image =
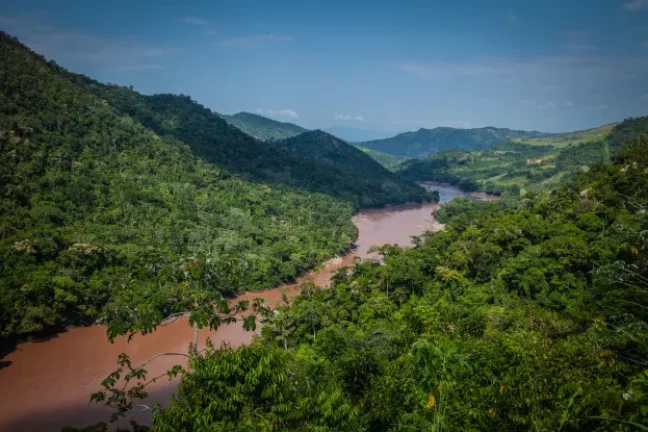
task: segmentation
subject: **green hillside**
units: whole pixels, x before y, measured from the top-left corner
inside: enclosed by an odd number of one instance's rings
[[[496,193],[511,191],[515,194],[553,189],[575,173],[588,170],[594,164],[610,161],[612,157],[620,151],[622,143],[634,139],[642,133],[648,133],[648,116],[585,131],[556,135],[557,136],[512,141],[481,150],[470,151],[450,150],[435,154],[424,159],[408,161],[401,166],[400,175],[414,181],[433,181],[446,182],[459,185],[465,190],[478,190]]]
[[[279,122],[256,114],[245,112],[241,112],[233,115],[219,115],[231,125],[251,136],[264,141],[268,141],[289,138],[308,131],[309,130],[291,123]]]
[[[544,137],[530,138],[517,138],[510,140],[517,143],[522,143],[531,145],[546,146],[561,148],[593,141],[598,141],[606,138],[618,123],[610,124],[591,129],[580,131],[558,134]]]
[[[167,314],[214,302],[220,295],[265,288],[293,280],[300,273],[348,249],[357,232],[349,219],[357,206],[427,198],[422,189],[397,180],[371,159],[363,161],[362,172],[370,189],[363,189],[344,168],[330,169],[330,164],[305,153],[292,154],[249,137],[188,97],[171,95],[143,96],[128,88],[105,85],[65,70],[34,53],[13,38],[0,31],[0,287],[0,337],[22,336],[72,325],[109,321],[115,333],[133,329],[148,330]]]
[[[401,164],[406,161],[411,159],[405,156],[398,156],[369,149],[361,146],[356,146],[361,150],[370,156],[384,167],[393,172],[397,171]]]
[[[461,129],[446,127],[438,127],[433,129],[426,129],[422,128],[417,131],[401,133],[391,138],[364,142],[358,145],[369,149],[399,156],[422,157],[449,149],[462,149],[469,150],[486,148],[503,142],[518,138],[534,138],[549,135],[538,132],[521,131],[491,127],[471,129]]]
[[[99,97],[117,109],[158,134],[179,139],[189,146],[192,152],[209,162],[252,181],[287,186],[330,195],[353,202],[354,208],[369,207],[413,201],[423,201],[430,198],[424,190],[410,183],[385,174],[384,170],[377,162],[364,157],[364,172],[370,177],[357,182],[354,165],[350,163],[332,170],[329,162],[320,158],[314,147],[304,144],[310,151],[302,152],[289,151],[273,142],[263,142],[248,135],[224,121],[221,117],[184,95],[163,94],[148,96],[142,95],[127,87],[101,84],[86,77],[67,73],[75,84]],[[363,153],[353,149],[343,155],[351,157]],[[372,185],[367,188],[360,185]],[[372,173],[378,177],[371,178]]]
[[[207,425],[215,430],[366,431],[644,431],[648,423],[648,383],[645,359],[648,354],[648,244],[645,234],[648,221],[644,203],[648,202],[648,141],[631,143],[615,164],[596,167],[552,193],[543,193],[520,202],[456,200],[443,206],[438,216],[447,224],[444,231],[424,234],[413,248],[383,247],[384,261],[356,263],[352,273],[338,272],[329,290],[306,285],[289,306],[281,307],[262,331],[263,338],[237,350],[209,348],[203,355],[195,355],[171,406],[154,413],[155,430],[197,430]]]
[[[314,159],[337,181],[328,185],[329,190],[336,196],[353,198],[362,197],[365,191],[372,191],[371,195],[357,204],[362,207],[375,205],[376,200],[383,203],[393,201],[392,197],[397,196],[408,201],[421,201],[426,199],[426,195],[420,187],[393,174],[379,164],[372,158],[357,148],[325,132],[317,130],[288,139],[274,142],[271,144],[291,155],[298,155]],[[313,176],[313,182],[319,182],[318,176]]]

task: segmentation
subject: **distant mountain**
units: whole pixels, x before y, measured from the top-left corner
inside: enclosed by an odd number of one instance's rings
[[[481,149],[518,138],[533,138],[551,135],[534,131],[522,131],[491,127],[468,129],[462,129],[446,127],[439,127],[432,129],[426,129],[422,128],[414,132],[405,132],[390,138],[363,142],[359,145],[370,149],[399,156],[422,157],[449,149],[463,149],[468,150]]]
[[[321,132],[311,132],[274,145],[247,135],[186,95],[141,95],[129,87],[112,86],[70,72],[30,50],[14,38],[0,31],[0,326],[0,346],[7,339],[105,320],[116,334],[132,330],[148,331],[167,315],[211,303],[218,293],[229,294],[283,284],[331,257],[347,251],[357,232],[351,221],[352,212],[360,207],[425,200],[431,197],[424,189],[395,176],[357,149]]]
[[[99,85],[86,77],[78,76],[79,81],[91,84],[88,88],[116,108],[161,135],[174,137],[186,143],[196,155],[233,173],[239,174],[250,180],[280,184],[313,192],[326,194],[352,202],[356,208],[376,206],[393,203],[425,200],[429,198],[424,189],[401,179],[395,188],[393,179],[384,175],[385,169],[372,159],[350,145],[343,143],[353,152],[345,151],[344,155],[350,157],[342,166],[337,159],[336,169],[331,169],[331,163],[313,148],[309,139],[314,132],[307,132],[289,139],[300,151],[287,150],[285,145],[271,145],[275,141],[262,142],[242,132],[237,128],[230,125],[219,116],[187,96],[166,94],[148,96],[140,94],[126,87]],[[359,166],[354,166],[358,154],[363,157]],[[368,177],[359,181],[355,177],[361,173]],[[382,188],[382,181],[389,183],[388,187]],[[368,164],[373,165],[372,169],[366,169]]]
[[[256,114],[245,112],[241,112],[233,115],[218,114],[231,125],[251,136],[264,141],[289,138],[308,131],[309,130],[294,124],[276,121]]]
[[[326,132],[343,139],[348,142],[353,143],[387,138],[392,136],[397,132],[388,132],[364,129],[339,126],[334,126],[321,129]]]
[[[356,199],[360,196],[361,201],[357,203],[360,207],[374,205],[375,201],[387,203],[396,191],[400,197],[409,197],[409,201],[420,201],[427,198],[420,187],[395,175],[379,164],[366,153],[338,138],[320,130],[315,130],[288,139],[270,142],[271,145],[293,156],[305,158],[317,162],[317,168],[325,167],[331,180],[326,182],[326,188],[336,196],[343,198],[347,196],[351,199]],[[320,177],[317,181],[327,181],[313,172],[313,181]]]
[[[640,117],[602,126],[592,129],[537,138],[519,138],[487,148],[474,150],[450,149],[433,154],[421,159],[413,159],[398,165],[398,175],[413,181],[433,181],[454,184],[467,191],[479,190],[490,193],[512,192],[516,195],[553,189],[562,184],[578,172],[586,171],[593,165],[604,162],[610,162],[621,150],[623,144],[648,133],[648,117]]]

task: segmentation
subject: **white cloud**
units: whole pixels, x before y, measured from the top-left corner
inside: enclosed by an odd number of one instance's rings
[[[516,22],[517,20],[517,19],[516,15],[511,12],[507,16],[507,20],[510,22]]]
[[[644,76],[648,76],[648,54],[612,55],[594,55],[590,52],[579,51],[568,54],[543,56],[534,58],[524,57],[515,57],[485,58],[461,62],[429,62],[411,61],[394,64],[403,74],[439,85],[460,86],[467,82],[474,81],[476,85],[485,86],[493,83],[497,83],[508,86],[511,79],[521,83],[532,83],[540,88],[544,85],[552,85],[558,83],[564,88],[569,88],[573,94],[591,94],[594,88],[613,88],[621,82],[638,81]]]
[[[494,63],[435,63],[413,62],[404,62],[397,65],[400,69],[420,78],[430,80],[436,80],[453,76],[462,76],[466,77],[473,76],[497,76],[514,75],[514,71],[507,65]]]
[[[200,18],[194,17],[185,17],[183,20],[185,23],[195,25],[203,26],[208,24],[210,23],[206,20]]]
[[[548,109],[552,109],[556,107],[556,105],[555,103],[551,101],[548,101],[537,105],[539,109],[544,110]]]
[[[267,34],[263,35],[257,35],[245,36],[221,39],[219,42],[222,47],[236,47],[257,48],[261,46],[273,43],[285,42],[293,40],[293,38],[289,36],[284,36],[272,34]]]
[[[523,104],[528,105],[534,105],[534,107],[537,103],[536,100],[525,100],[524,99]]]
[[[163,68],[164,61],[179,51],[174,48],[157,46],[132,40],[115,38],[106,38],[62,28],[58,28],[30,19],[0,16],[0,27],[19,38],[24,43],[37,52],[46,56],[67,67],[83,64],[98,66],[102,68],[117,71],[149,71]]]
[[[623,4],[626,10],[634,11],[638,11],[643,10],[648,11],[648,0],[634,0]]]
[[[265,110],[260,108],[255,110],[257,113],[271,116],[280,117],[284,117],[297,118],[300,116],[294,110],[290,109],[273,110],[271,109]]]
[[[564,105],[564,107],[570,108],[574,106],[574,104],[573,103],[568,101],[569,102],[565,102]]]
[[[608,109],[608,106],[605,104],[601,104],[595,107],[600,110],[604,110]]]
[[[592,42],[595,37],[592,33],[584,31],[569,31],[565,33],[566,41],[564,48],[566,52],[577,54],[585,54],[594,52],[599,50],[599,47]]]
[[[357,121],[364,122],[366,121],[364,117],[363,116],[359,116],[347,114],[336,114],[333,118],[337,120],[352,121]]]

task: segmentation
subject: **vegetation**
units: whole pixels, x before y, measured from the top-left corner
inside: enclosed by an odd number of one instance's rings
[[[401,133],[391,138],[363,142],[358,145],[369,149],[399,156],[418,157],[424,157],[444,150],[455,149],[473,150],[486,148],[516,138],[533,138],[550,135],[537,132],[521,131],[492,127],[469,129],[461,129],[446,127],[438,127],[433,129],[426,129],[422,128],[417,131]]]
[[[260,140],[267,141],[290,138],[308,131],[308,130],[292,123],[280,122],[252,113],[242,112],[232,115],[219,115],[231,125],[239,129],[249,135]]]
[[[399,174],[408,179],[418,181],[440,181],[458,185],[466,191],[478,190],[496,194],[510,192],[516,195],[553,189],[566,181],[575,173],[588,170],[592,165],[602,162],[609,162],[613,156],[619,152],[623,143],[636,138],[642,133],[648,133],[648,116],[635,119],[629,119],[623,122],[590,130],[527,140],[519,139],[482,150],[467,151],[457,150],[450,150],[438,153],[421,160],[412,160],[401,165]]]
[[[163,95],[143,96],[128,88],[101,84],[71,73],[37,55],[6,34],[0,33],[0,287],[0,338],[19,337],[63,327],[100,321],[109,323],[113,334],[135,329],[149,332],[166,315],[218,302],[222,295],[266,288],[294,280],[295,276],[332,256],[346,252],[357,233],[349,218],[359,206],[427,199],[431,196],[420,188],[398,179],[354,147],[339,143],[346,154],[365,158],[360,182],[345,170],[351,167],[341,164],[332,167],[329,161],[306,153],[294,154],[250,138],[186,96]]]
[[[550,146],[560,148],[595,141],[599,141],[606,138],[618,123],[610,124],[591,129],[573,132],[565,133],[533,138],[515,138],[510,141],[531,145]]]
[[[395,176],[370,159],[365,159],[364,173],[368,178],[359,180],[354,174],[352,164],[346,164],[344,170],[332,168],[329,160],[321,159],[317,153],[280,151],[284,147],[259,141],[229,125],[220,117],[187,96],[166,94],[149,96],[141,95],[126,87],[103,85],[83,76],[71,74],[62,70],[78,86],[96,95],[111,105],[161,136],[169,136],[188,145],[192,153],[232,173],[237,174],[250,181],[291,187],[329,195],[351,201],[356,208],[377,206],[412,201],[423,201],[431,199],[425,190]],[[363,157],[362,152],[342,141],[338,141],[344,154],[356,158]],[[371,186],[366,188],[359,187],[359,183]],[[304,137],[310,140],[308,132]]]
[[[319,175],[315,170],[308,179],[307,188],[313,190],[318,189],[323,178],[328,175],[336,180],[327,185],[327,192],[336,196],[354,200],[358,207],[369,207],[379,204],[394,202],[395,198],[408,201],[439,200],[437,195],[425,193],[422,188],[391,173],[362,151],[327,133],[317,130],[285,140],[276,141],[271,144],[286,153],[295,156],[303,156],[314,159],[319,165],[312,170],[320,169],[326,172]],[[366,196],[364,191],[371,191],[371,196]]]
[[[551,193],[543,193],[515,201],[489,203],[459,199],[445,205],[440,216],[447,223],[445,231],[426,234],[417,240],[415,248],[381,247],[385,262],[357,262],[351,275],[343,269],[334,278],[332,287],[324,290],[307,283],[291,305],[281,306],[253,345],[237,349],[209,347],[203,355],[194,355],[169,409],[156,408],[153,418],[154,430],[311,431],[505,430],[509,431],[604,430],[628,431],[647,428],[648,351],[648,244],[646,240],[648,189],[648,139],[631,143],[613,165],[598,165]]]
[[[403,156],[398,156],[390,154],[372,150],[362,146],[358,146],[358,148],[370,156],[389,171],[396,172],[402,163],[410,159],[410,158]]]
[[[219,115],[228,123],[249,135],[263,141],[273,141],[291,138],[310,131],[294,124],[285,122],[280,122],[255,114],[245,112],[241,112],[233,115]],[[362,147],[358,147],[387,169],[393,172],[399,164],[408,159],[407,157],[402,157],[375,151]],[[333,132],[328,134],[335,135]]]

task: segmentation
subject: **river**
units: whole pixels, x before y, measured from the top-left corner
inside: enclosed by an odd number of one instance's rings
[[[116,358],[122,352],[129,354],[134,364],[138,364],[161,352],[186,352],[189,344],[193,339],[193,332],[186,319],[180,319],[145,336],[137,335],[128,343],[125,337],[117,338],[113,344],[108,341],[105,327],[97,326],[74,328],[45,341],[23,343],[1,360],[0,372],[0,431],[59,431],[64,426],[84,427],[107,419],[111,412],[101,405],[89,402],[89,395],[99,389],[99,384],[108,373],[116,369]],[[343,257],[328,261],[322,268],[299,279],[295,284],[262,292],[241,294],[240,299],[263,298],[271,305],[277,305],[284,291],[290,296],[297,295],[297,285],[309,278],[319,285],[328,285],[331,275],[342,266],[352,266],[356,257],[369,258],[368,249],[372,246],[388,243],[406,246],[411,245],[411,237],[429,230],[438,230],[443,228],[432,216],[439,204],[423,204],[411,204],[359,211],[352,219],[359,232],[354,250]],[[218,346],[224,341],[236,346],[250,342],[254,333],[243,331],[241,323],[223,326],[216,331],[203,330],[199,331],[199,346],[203,346],[207,336]],[[439,190],[441,204],[459,196],[471,196],[481,199],[492,199],[482,194],[467,194],[453,187],[425,182],[425,188]],[[151,394],[150,398],[163,404],[169,401],[177,383],[161,380],[148,389]],[[160,357],[148,365],[149,377],[156,376],[179,362],[179,357]],[[147,423],[148,413],[144,412],[133,417],[139,423]]]

